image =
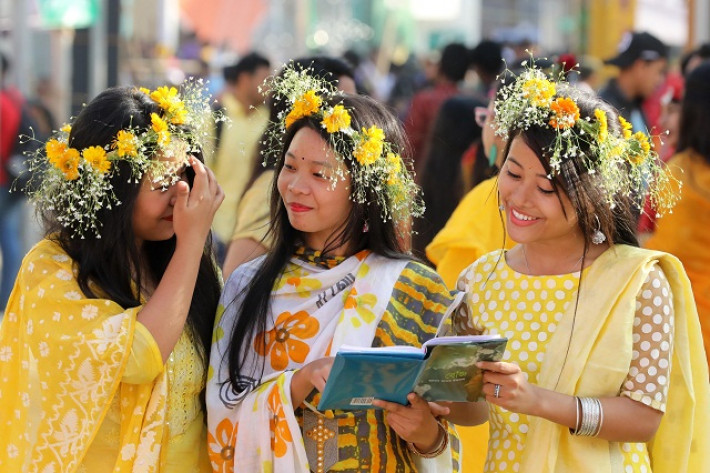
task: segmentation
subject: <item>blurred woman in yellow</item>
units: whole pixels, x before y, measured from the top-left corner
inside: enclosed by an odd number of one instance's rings
[[[685,95],[682,103],[681,122],[679,131],[678,152],[668,163],[678,180],[682,182],[682,196],[673,213],[658,221],[655,233],[644,245],[649,248],[665,251],[675,255],[681,260],[691,281],[700,319],[706,352],[710,349],[710,266],[710,191],[710,97],[710,63],[706,62],[695,69],[687,76]]]

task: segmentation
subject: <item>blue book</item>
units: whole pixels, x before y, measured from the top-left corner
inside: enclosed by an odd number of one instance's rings
[[[374,398],[404,404],[408,404],[407,395],[411,392],[415,392],[428,401],[447,401],[462,402],[482,400],[482,371],[474,365],[479,361],[499,361],[504,354],[507,339],[497,335],[435,337],[429,340],[420,348],[407,346],[367,347],[341,346],[337,352],[330,374],[318,406],[319,410],[337,409],[350,410],[372,408]]]

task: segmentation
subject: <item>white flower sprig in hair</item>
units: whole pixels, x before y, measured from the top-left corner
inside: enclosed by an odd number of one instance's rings
[[[618,118],[621,130],[620,134],[610,132],[607,112],[599,108],[595,109],[593,117],[580,117],[580,111],[571,88],[561,76],[555,81],[536,68],[533,59],[522,63],[524,72],[510,80],[511,71],[506,71],[495,104],[497,134],[507,139],[512,130],[527,130],[533,127],[548,128],[555,132],[555,137],[548,149],[551,172],[550,179],[560,174],[566,160],[579,157],[588,173],[597,175],[598,182],[611,209],[615,204],[615,197],[621,195],[631,196],[633,201],[639,208],[643,207],[643,196],[648,194],[658,216],[670,211],[678,199],[679,184],[668,171],[652,148],[647,135],[642,132],[632,133],[630,124],[622,117]]]
[[[342,102],[337,104],[339,96],[344,98],[343,94],[328,82],[318,78],[310,69],[299,69],[292,64],[287,66],[281,74],[268,80],[264,89],[273,95],[273,100],[286,102],[289,106],[279,115],[277,123],[273,124],[265,143],[265,161],[279,159],[283,146],[283,138],[288,128],[296,121],[308,117],[314,118],[329,135],[329,144],[336,152],[336,158],[342,162],[346,160],[351,164],[337,170],[333,179],[343,179],[347,171],[354,186],[350,199],[359,204],[369,204],[368,190],[373,191],[380,205],[383,219],[407,220],[411,216],[420,217],[425,210],[419,187],[415,184],[411,173],[395,146],[388,141],[383,130],[376,123],[357,129],[353,128],[351,113]]]
[[[119,130],[113,140],[104,146],[92,146],[79,150],[68,145],[72,125],[65,125],[39,150],[30,157],[30,171],[34,175],[26,189],[31,199],[40,211],[53,213],[58,223],[72,232],[72,237],[85,238],[90,232],[100,239],[101,222],[97,218],[98,212],[121,204],[114,191],[111,181],[118,171],[117,161],[129,164],[130,175],[124,177],[130,182],[138,183],[146,174],[150,176],[153,187],[165,190],[179,180],[177,172],[187,161],[187,154],[201,151],[208,140],[214,122],[224,120],[223,114],[213,111],[202,80],[184,82],[180,93],[176,87],[160,87],[153,91],[143,88],[137,89],[157,103],[160,113],[151,113],[149,128],[145,129],[132,126]],[[178,157],[180,162],[156,159]]]

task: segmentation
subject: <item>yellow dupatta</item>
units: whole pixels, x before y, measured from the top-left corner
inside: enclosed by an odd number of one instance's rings
[[[567,347],[572,327],[573,313],[566,314],[549,343],[538,381],[540,386],[570,395],[597,396],[616,396],[627,374],[633,345],[632,332],[637,294],[654,262],[659,263],[669,281],[672,290],[675,316],[674,345],[666,413],[656,434],[648,446],[653,473],[698,472],[710,471],[710,439],[707,434],[710,423],[710,388],[698,317],[688,279],[680,262],[673,255],[621,245],[604,252],[593,264],[582,283],[574,330],[567,356]],[[608,472],[620,471],[621,457],[614,452],[614,444],[602,439],[571,436],[565,427],[540,418],[530,417],[530,427],[520,470],[529,473],[580,471]]]
[[[0,416],[3,432],[0,441],[0,471],[53,472],[76,472],[80,465],[119,390],[121,411],[121,440],[114,472],[158,472],[164,451],[161,447],[167,432],[165,426],[167,379],[165,372],[161,373],[152,384],[138,385],[120,384],[131,349],[137,314],[142,307],[124,309],[109,299],[88,299],[83,295],[75,278],[73,262],[55,241],[42,240],[25,257],[8,304],[0,330]]]

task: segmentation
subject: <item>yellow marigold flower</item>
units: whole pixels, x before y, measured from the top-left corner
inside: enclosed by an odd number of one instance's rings
[[[161,86],[157,90],[150,93],[150,98],[156,102],[163,110],[170,111],[177,107],[179,103],[182,104],[178,95],[178,90],[174,87]]]
[[[385,135],[382,129],[374,125],[367,129],[363,128],[362,131],[365,136],[370,140],[380,142],[380,146],[385,139]]]
[[[117,135],[116,140],[112,144],[112,148],[118,150],[117,152],[119,157],[132,156],[136,156],[137,154],[135,139],[134,135],[130,132],[124,130],[120,130]]]
[[[318,111],[322,103],[322,99],[313,90],[309,90],[295,101],[292,111],[299,118],[309,116]]]
[[[650,144],[648,138],[648,136],[644,134],[645,133],[639,131],[634,134],[634,139],[635,137],[638,141],[642,151],[644,154],[648,154],[650,151]]]
[[[324,113],[322,123],[325,127],[328,133],[334,133],[350,126],[351,122],[351,118],[348,112],[343,105],[336,105],[331,111]]]
[[[67,133],[67,134],[71,132],[71,125],[69,124],[64,124],[60,129],[60,131]]]
[[[169,131],[168,125],[157,113],[152,113],[151,116],[152,129],[157,133],[158,137],[158,145],[162,147],[168,145],[171,140],[171,134]]]
[[[524,97],[528,98],[533,105],[539,107],[545,107],[549,106],[556,91],[555,84],[546,79],[540,78],[533,78],[525,81],[522,87]]]
[[[395,185],[399,183],[398,175],[401,170],[401,166],[402,162],[399,155],[388,151],[386,160],[387,160],[388,173],[387,185]]]
[[[624,139],[628,139],[631,137],[632,133],[632,125],[626,120],[621,116],[619,116],[619,120],[622,127],[622,131]]]
[[[184,124],[188,116],[188,113],[184,106],[183,102],[179,102],[179,103],[176,107],[169,111],[169,119],[172,124],[179,125]]]
[[[572,99],[565,97],[560,97],[551,103],[550,107],[554,114],[548,123],[553,127],[559,129],[567,129],[573,127],[576,123],[580,116],[580,112],[578,107]]]
[[[291,110],[285,119],[285,125],[286,129],[290,128],[291,125],[297,120],[303,117],[298,115],[295,112],[295,110]]]
[[[370,165],[377,161],[380,156],[383,148],[375,142],[367,140],[361,140],[358,144],[353,152],[353,154],[357,160],[362,165]]]
[[[104,174],[109,171],[111,167],[111,163],[106,157],[106,153],[104,149],[99,146],[92,146],[84,149],[82,153],[84,160],[88,162],[91,166],[102,174]]]
[[[151,95],[151,91],[148,89],[144,87],[139,87],[139,91],[149,96]]]
[[[606,112],[600,109],[595,109],[594,112],[595,117],[599,125],[598,134],[598,139],[603,142],[607,140],[608,136],[608,124]]]
[[[151,113],[151,119],[152,129],[157,133],[168,130],[168,124],[156,113]]]
[[[80,156],[79,151],[73,148],[69,148],[54,164],[56,168],[63,172],[64,175],[67,180],[76,180],[79,176],[78,168]]]
[[[45,146],[48,160],[53,164],[57,165],[56,164],[60,158],[62,158],[65,153],[67,149],[67,144],[64,142],[56,139],[52,139],[47,142]]]

